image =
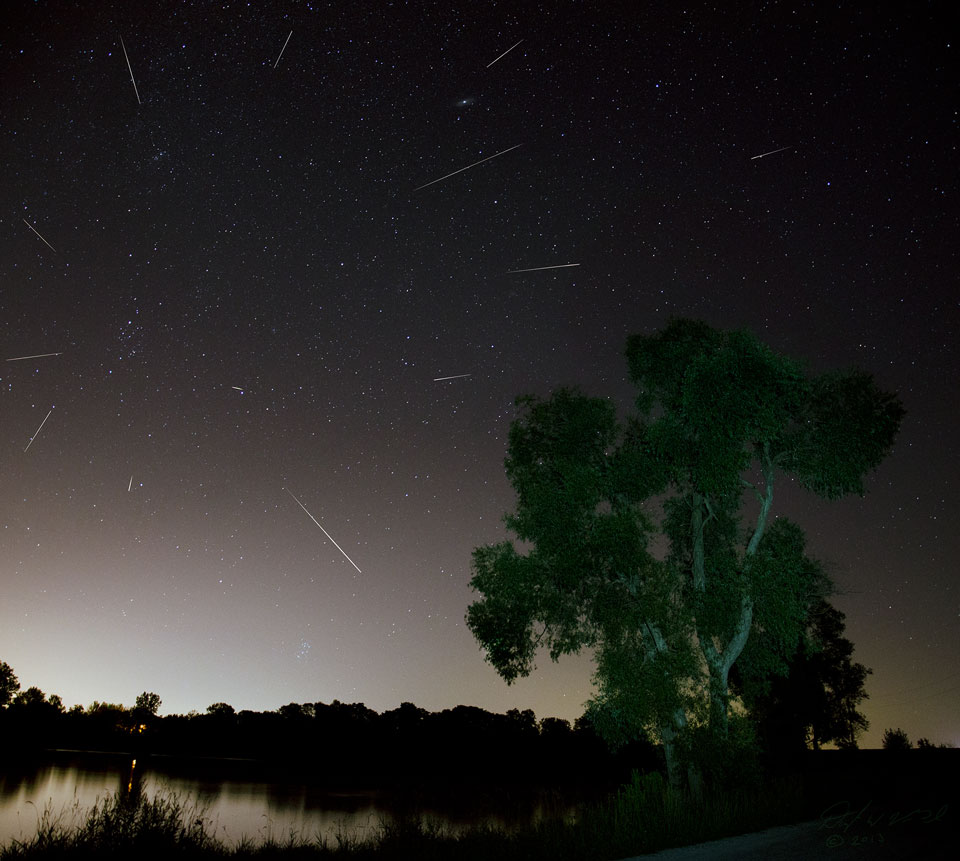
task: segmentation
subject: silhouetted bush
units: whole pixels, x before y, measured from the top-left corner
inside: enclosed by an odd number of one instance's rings
[[[882,746],[884,750],[900,751],[911,750],[911,744],[905,731],[898,729],[885,729],[882,739]]]

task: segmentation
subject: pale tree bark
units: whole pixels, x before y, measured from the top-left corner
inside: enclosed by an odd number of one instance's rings
[[[708,668],[708,689],[710,700],[710,728],[723,739],[727,736],[729,707],[729,672],[746,645],[752,625],[754,605],[749,594],[743,593],[739,613],[732,635],[726,644],[719,648],[710,637],[698,636],[698,642]],[[707,588],[705,541],[705,530],[714,516],[709,496],[695,491],[692,496],[691,529],[693,539],[692,554],[692,578],[694,590],[698,595],[703,595]],[[760,502],[760,511],[745,552],[746,556],[754,556],[764,533],[773,501],[774,471],[769,446],[765,444],[761,457],[761,466],[765,481],[763,492],[753,487]],[[677,737],[687,725],[686,713],[679,707],[674,713],[671,720],[658,728],[664,745],[668,782],[677,789],[682,785],[683,776],[677,750]],[[687,770],[687,784],[694,793],[699,793],[702,781],[699,773],[691,763]],[[654,648],[657,652],[667,651],[667,643],[658,629],[648,625]]]
[[[751,629],[754,605],[751,596],[745,592],[742,596],[739,614],[732,634],[726,644],[720,647],[709,636],[698,636],[698,641],[709,672],[710,720],[711,729],[724,739],[727,735],[729,706],[729,672],[746,645]],[[704,533],[707,524],[713,516],[708,496],[694,493],[691,526],[693,537],[693,570],[692,575],[695,591],[703,593],[706,588]],[[746,558],[755,555],[766,528],[773,500],[774,468],[768,443],[764,443],[760,458],[765,487],[762,492],[749,482],[760,502],[760,509],[754,529],[745,551]]]
[[[748,556],[754,555],[763,536],[773,499],[774,467],[770,451],[769,443],[765,441],[761,457],[761,468],[763,473],[765,486],[762,494],[756,487],[752,487],[760,502],[760,509],[754,531],[746,550]]]
[[[673,789],[681,789],[683,784],[680,760],[677,749],[677,737],[687,725],[686,713],[682,707],[677,707],[667,721],[660,724],[658,728],[663,743],[668,783]],[[649,623],[645,624],[651,643],[648,653],[651,660],[656,654],[668,652],[668,643],[658,626]],[[693,784],[695,780],[693,775],[688,774],[688,783]]]
[[[674,713],[671,721],[663,725],[659,729],[664,748],[668,785],[674,789],[681,789],[683,785],[683,778],[680,759],[677,750],[677,737],[687,724],[686,714],[682,708],[678,708]],[[699,776],[688,767],[687,783],[695,793],[699,788]]]
[[[710,717],[711,729],[723,738],[727,736],[729,707],[729,672],[746,645],[752,624],[753,602],[749,595],[744,594],[741,603],[740,614],[732,636],[722,651],[717,649],[713,642],[706,640],[701,643],[701,649],[709,667]]]

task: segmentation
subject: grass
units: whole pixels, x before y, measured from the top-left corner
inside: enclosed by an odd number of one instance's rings
[[[284,840],[246,841],[233,848],[212,837],[205,811],[171,794],[152,797],[109,795],[84,814],[76,808],[70,823],[65,814],[42,813],[36,836],[26,841],[15,841],[0,850],[0,861],[19,859],[165,859],[169,857],[207,859],[305,859],[332,859],[336,861],[392,861],[396,859],[497,859],[501,861],[544,859],[567,861],[616,859],[798,821],[803,815],[802,794],[797,783],[781,783],[751,792],[729,792],[696,801],[665,786],[659,774],[639,775],[635,771],[631,781],[604,802],[585,807],[576,818],[552,818],[508,834],[492,827],[478,827],[454,835],[413,815],[382,823],[378,833],[360,839],[342,833],[310,839],[294,832]]]
[[[148,859],[192,855],[199,858],[217,854],[222,847],[207,832],[207,823],[202,809],[183,801],[177,795],[158,795],[151,799],[117,793],[98,801],[86,812],[77,807],[56,814],[48,807],[40,816],[36,835],[29,841],[15,840],[0,851],[0,859],[115,858],[143,858]]]

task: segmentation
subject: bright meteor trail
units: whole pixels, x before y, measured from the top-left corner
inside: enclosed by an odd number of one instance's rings
[[[777,153],[794,148],[793,146],[786,146],[772,151],[766,152],[756,156],[751,157],[750,160],[754,160],[773,154]]]
[[[52,408],[45,417],[37,429],[35,433],[31,438],[24,450],[25,453],[29,448],[32,443],[36,438],[49,416],[52,412]]]
[[[4,361],[10,362],[19,361],[37,358],[53,356],[58,356],[62,354],[61,352],[54,352],[52,353],[40,354],[36,354],[28,356],[8,358]]]
[[[23,219],[24,223],[49,247],[56,253],[56,251],[50,243],[25,219]]]
[[[434,378],[433,381],[442,381],[463,378],[471,376],[468,372],[467,374],[462,374],[442,377],[438,378]]]
[[[325,535],[358,572],[363,573],[359,568],[340,546],[316,519],[296,497],[288,489],[284,488],[286,491],[297,503],[318,527],[323,531]]]
[[[292,29],[288,35],[288,36],[274,65],[274,69],[276,69],[278,64],[287,45],[292,35]]]
[[[135,94],[137,98],[138,104],[142,104],[139,95],[138,89],[132,72],[132,68],[121,35],[120,40],[124,55],[128,66],[128,70],[130,74],[131,80],[135,90]]]
[[[419,186],[412,190],[416,191],[443,180],[485,162],[497,157],[519,147],[521,143],[507,149],[473,163],[444,176]]]
[[[581,265],[578,263],[571,263],[567,264],[563,264],[529,268],[512,270],[508,270],[506,274],[510,274],[545,270],[550,269],[576,267]]]
[[[523,40],[521,39],[488,64],[487,64],[486,68],[489,68],[491,66],[504,56],[511,51],[520,44]]]

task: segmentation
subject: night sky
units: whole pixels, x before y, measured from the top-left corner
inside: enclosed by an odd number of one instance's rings
[[[629,408],[632,396],[623,353],[628,333],[653,333],[676,315],[749,330],[779,352],[809,360],[812,371],[858,365],[902,398],[908,412],[893,453],[869,479],[867,497],[824,503],[782,481],[774,510],[797,519],[836,581],[856,659],[869,666],[866,746],[878,746],[885,727],[960,745],[960,596],[957,585],[958,527],[957,63],[945,3],[865,4],[703,3],[93,3],[5,1],[0,29],[0,540],[0,656],[29,684],[74,703],[123,702],[155,690],[165,713],[201,711],[217,700],[260,711],[295,702],[361,701],[381,712],[407,700],[434,711],[462,703],[576,719],[591,693],[589,654],[550,663],[510,688],[492,671],[464,623],[472,548],[506,537],[501,517],[515,502],[502,465],[516,396],[573,384]]]

